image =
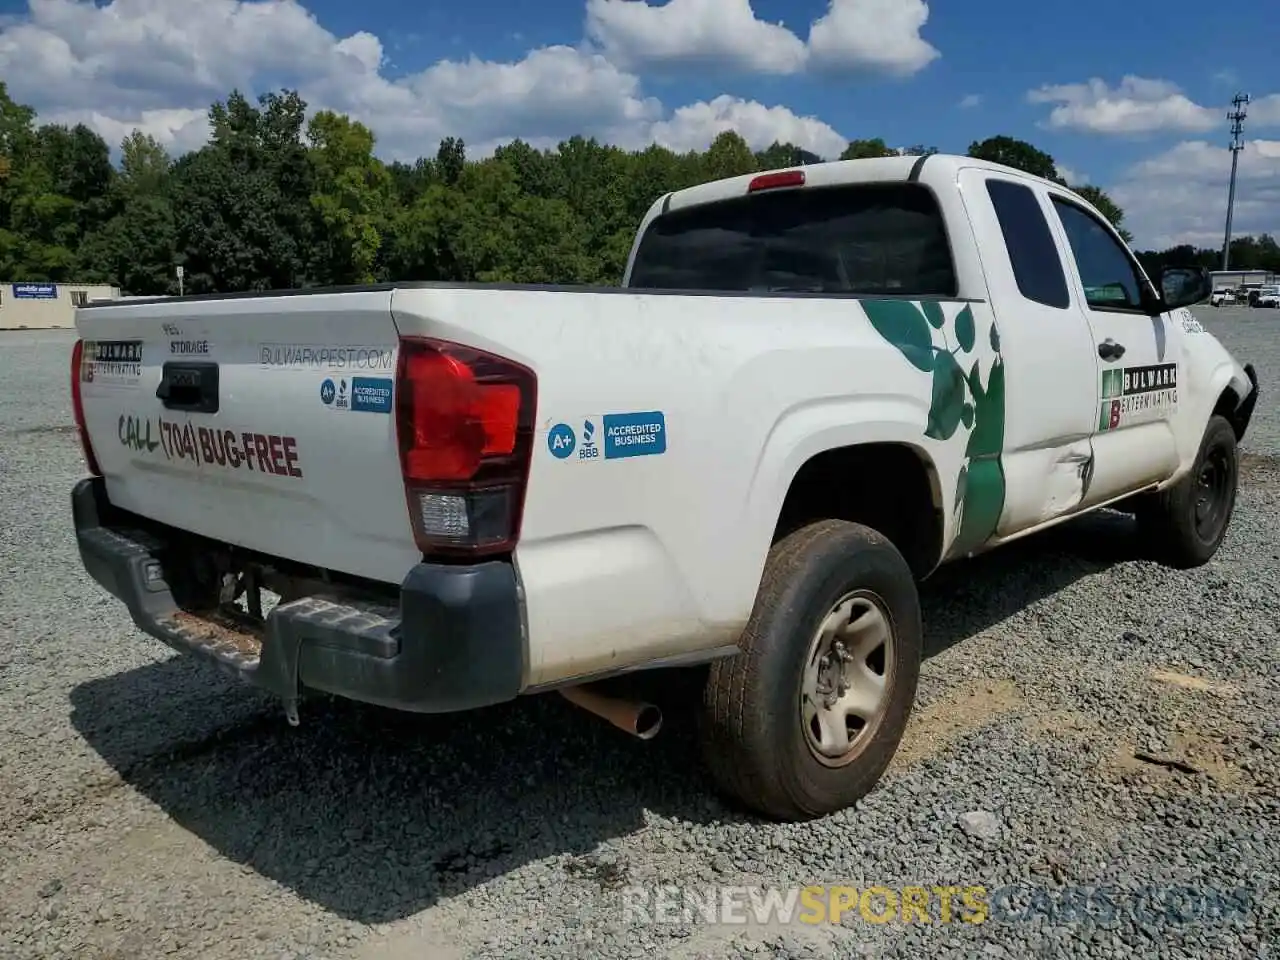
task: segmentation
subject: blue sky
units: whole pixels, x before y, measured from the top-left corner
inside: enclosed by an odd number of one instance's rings
[[[1002,133],[1026,139],[1050,153],[1074,180],[1103,186],[1124,206],[1140,247],[1181,242],[1220,245],[1229,165],[1226,111],[1237,89],[1252,94],[1236,215],[1237,232],[1280,232],[1280,75],[1273,31],[1249,29],[1275,19],[1274,0],[1242,0],[1225,8],[1095,0],[1032,7],[1003,0],[933,3],[911,0],[475,0],[462,4],[313,0],[0,0],[0,73],[15,98],[35,105],[45,119],[90,123],[114,144],[136,126],[154,134],[177,153],[203,142],[207,105],[235,86],[255,93],[281,85],[297,86],[312,106],[344,110],[371,126],[387,158],[432,154],[441,136],[462,135],[476,156],[517,135],[545,147],[578,132],[633,148],[655,141],[679,149],[704,147],[722,129],[737,129],[757,148],[778,137],[833,156],[847,139],[880,137],[897,147],[920,143],[962,153],[971,141]]]

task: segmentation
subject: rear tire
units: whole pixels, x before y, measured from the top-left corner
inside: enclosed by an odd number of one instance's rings
[[[1139,534],[1152,550],[1156,561],[1175,568],[1186,569],[1203,565],[1215,555],[1224,538],[1233,514],[1238,488],[1238,452],[1234,430],[1224,417],[1216,414],[1210,418],[1192,469],[1177,483],[1140,501],[1135,510]]]
[[[915,698],[922,647],[921,617],[915,580],[906,561],[888,539],[868,526],[824,519],[797,530],[772,546],[751,617],[740,639],[741,654],[712,664],[704,692],[700,730],[705,761],[718,788],[748,809],[777,821],[808,820],[849,807],[874,788],[898,748]]]

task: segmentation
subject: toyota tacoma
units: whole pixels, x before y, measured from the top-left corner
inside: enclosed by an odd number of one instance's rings
[[[203,657],[279,698],[290,723],[310,691],[416,712],[464,711],[553,690],[645,738],[661,720],[655,707],[609,694],[604,679],[682,665],[705,671],[698,721],[708,769],[724,793],[766,817],[803,820],[851,806],[878,782],[899,744],[915,697],[924,629],[916,585],[938,568],[1105,507],[1131,511],[1150,549],[1175,568],[1207,563],[1226,535],[1238,487],[1238,450],[1259,393],[1253,367],[1239,364],[1187,309],[1212,294],[1203,269],[1166,269],[1154,282],[1100,212],[1068,188],[990,162],[936,155],[833,162],[718,180],[658,197],[640,224],[618,288],[426,282],[96,303],[78,309],[70,388],[88,473],[72,490],[74,524],[86,573],[126,605],[139,629],[180,651]]]

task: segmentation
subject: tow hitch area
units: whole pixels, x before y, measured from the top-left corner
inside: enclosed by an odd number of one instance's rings
[[[222,632],[226,638],[225,642],[243,643],[245,652],[261,658],[262,637],[266,629],[263,601],[262,575],[257,567],[249,567],[240,574],[228,573],[223,574],[219,607],[216,616],[205,621],[209,629]],[[283,707],[288,724],[296,728],[300,723],[298,708],[299,696],[283,696]],[[280,601],[279,595],[273,593],[268,599],[272,608]]]
[[[299,700],[310,691],[411,712],[448,713],[501,703],[519,696],[525,652],[517,584],[512,564],[499,560],[465,564],[419,563],[409,568],[400,584],[376,582],[260,553],[179,530],[111,506],[102,478],[79,481],[72,498],[78,545],[85,569],[105,590],[123,601],[139,629],[181,652],[193,654],[280,699],[289,724],[297,725]]]
[[[220,570],[216,590],[203,589],[154,617],[152,633],[170,645],[205,657],[249,682],[280,696],[288,724],[298,727],[303,661],[308,661],[308,677],[318,679],[317,689],[326,690],[332,675],[359,672],[352,658],[386,662],[399,652],[399,611],[395,606],[345,596],[335,584],[299,580],[262,565],[247,562],[235,570]],[[208,580],[188,575],[181,580],[188,585]]]

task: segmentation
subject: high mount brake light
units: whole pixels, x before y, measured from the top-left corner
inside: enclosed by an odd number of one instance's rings
[[[747,189],[749,193],[786,187],[796,187],[805,185],[805,172],[801,170],[788,170],[761,174],[755,177],[749,182]]]
[[[510,551],[518,537],[532,449],[536,378],[531,370],[513,361],[461,345],[431,339],[401,338],[396,387],[396,425],[405,491],[416,543],[423,554],[461,554],[470,556]]]
[[[101,476],[101,471],[91,444],[85,420],[81,386],[85,371],[84,350],[84,343],[82,339],[77,339],[74,344],[71,356],[71,392],[74,419],[82,448],[89,472],[95,476]]]

